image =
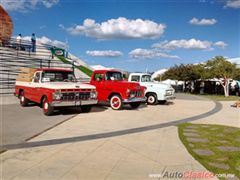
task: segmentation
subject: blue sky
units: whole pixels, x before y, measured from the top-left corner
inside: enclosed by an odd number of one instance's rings
[[[149,71],[153,71],[182,63],[195,63],[204,61],[218,55],[234,58],[240,56],[240,4],[239,0],[212,1],[202,0],[181,1],[153,0],[142,0],[138,1],[128,0],[123,1],[111,0],[104,1],[100,0],[71,1],[63,0],[31,0],[12,3],[10,0],[3,0],[2,4],[9,13],[12,18],[14,25],[14,36],[20,33],[24,36],[29,36],[33,31],[39,39],[44,36],[51,40],[57,40],[63,42],[67,42],[70,52],[79,57],[91,65],[98,64],[109,67],[115,67],[130,71],[145,71],[147,67]]]

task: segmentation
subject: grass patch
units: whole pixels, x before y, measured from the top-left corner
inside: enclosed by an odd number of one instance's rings
[[[80,65],[81,66],[73,66],[78,69],[90,77],[92,76],[93,71],[88,68],[84,66]],[[67,64],[71,64],[71,62],[70,62],[65,58],[62,56],[56,56],[58,59]]]
[[[84,66],[76,66],[78,69],[90,77],[92,76],[93,71]]]
[[[240,179],[240,151],[228,151],[226,152],[216,148],[220,146],[231,147],[240,147],[240,129],[238,128],[226,126],[216,125],[193,124],[189,123],[186,123],[178,125],[178,130],[179,136],[181,140],[190,154],[198,161],[207,169],[215,174],[234,174]],[[189,142],[186,138],[192,136],[185,137],[184,132],[186,133],[186,129],[194,129],[196,134],[201,136],[196,138],[208,139],[208,142]],[[200,155],[194,152],[193,149],[205,149],[214,152],[214,154],[206,156],[207,155]],[[227,165],[231,168],[227,169],[218,168],[208,164],[212,162]],[[221,179],[225,179],[220,177],[219,177]]]
[[[198,95],[204,97],[217,101],[235,101],[240,100],[240,97],[238,96],[230,96],[226,97],[223,95],[213,95],[206,94],[202,95]]]
[[[62,56],[56,56],[58,59],[67,64],[71,64],[72,63],[67,60]]]

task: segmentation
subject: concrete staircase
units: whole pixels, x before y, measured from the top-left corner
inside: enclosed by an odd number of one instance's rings
[[[69,62],[67,63],[62,61],[57,57],[53,57],[49,46],[43,45],[37,45],[36,53],[29,50],[16,50],[16,48],[11,46],[0,46],[0,96],[8,95],[14,93],[14,89],[15,81],[16,77],[19,72],[21,67],[44,68],[44,67],[61,68],[71,68],[74,66],[70,63],[74,63],[76,65],[80,65],[91,69],[87,64],[78,58],[71,54],[69,54],[69,58],[64,58]],[[75,74],[78,80],[83,81],[89,81],[90,77],[80,70],[78,68],[74,68]]]

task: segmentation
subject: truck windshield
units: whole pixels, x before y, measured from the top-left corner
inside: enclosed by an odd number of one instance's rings
[[[42,82],[75,82],[76,80],[76,79],[73,73],[71,72],[65,71],[67,72],[63,71],[44,71],[42,74]]]
[[[152,82],[151,77],[150,75],[143,75],[141,79],[142,82]]]
[[[105,76],[105,80],[116,80],[120,81],[123,80],[122,73],[120,72],[107,72]]]

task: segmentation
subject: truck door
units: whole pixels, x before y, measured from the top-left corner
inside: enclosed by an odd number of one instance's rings
[[[95,73],[92,78],[91,83],[91,84],[95,86],[98,93],[98,100],[103,101],[107,100],[103,97],[105,97],[104,94],[104,74],[102,73]]]
[[[39,71],[37,71],[34,76],[32,81],[31,90],[31,94],[30,92],[31,98],[34,102],[38,102],[39,98],[40,96],[41,98],[41,72]]]

